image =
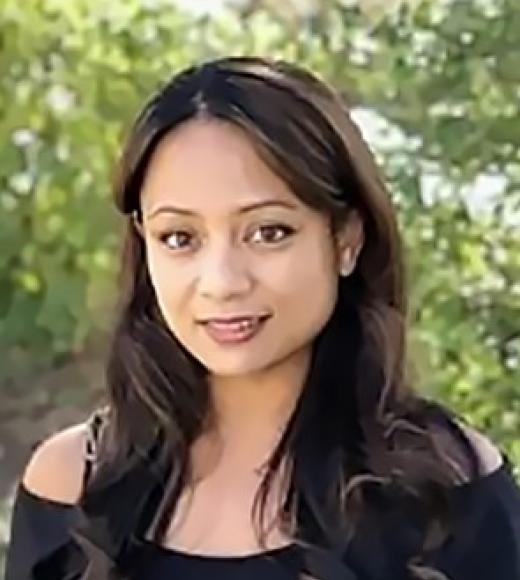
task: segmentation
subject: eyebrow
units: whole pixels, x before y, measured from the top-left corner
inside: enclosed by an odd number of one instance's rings
[[[297,206],[291,202],[280,200],[262,200],[264,201],[257,202],[240,207],[235,213],[242,214],[266,207],[274,206],[283,207],[289,209],[296,210]],[[162,205],[151,211],[148,216],[148,220],[155,216],[162,213],[174,213],[187,216],[198,216],[197,212],[183,208],[170,205]]]

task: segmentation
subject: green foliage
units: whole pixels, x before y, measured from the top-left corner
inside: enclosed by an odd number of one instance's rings
[[[145,9],[137,2],[121,2],[107,7],[105,3],[36,1],[20,2],[6,0],[1,7],[2,37],[0,96],[0,145],[3,153],[0,168],[0,347],[5,355],[1,367],[4,378],[29,367],[43,368],[83,349],[87,341],[105,331],[113,293],[114,254],[118,251],[119,224],[109,202],[111,173],[121,136],[145,96],[160,80],[187,60],[184,22],[174,10]]]
[[[26,369],[43,369],[83,350],[106,331],[114,298],[113,281],[120,225],[109,203],[110,176],[122,135],[147,94],[179,68],[196,59],[222,54],[258,53],[298,60],[334,83],[354,103],[377,113],[390,138],[373,142],[395,200],[409,253],[409,275],[411,287],[411,356],[420,372],[420,388],[449,402],[476,425],[488,431],[520,466],[520,235],[520,175],[518,103],[520,74],[515,55],[520,9],[516,0],[417,2],[390,11],[375,21],[351,2],[326,0],[308,11],[283,10],[275,2],[256,2],[201,18],[174,8],[171,2],[25,0],[4,0],[1,5],[0,116],[0,341],[4,379]],[[495,196],[475,185],[483,183],[500,191]],[[487,194],[485,200],[475,204],[475,192]]]

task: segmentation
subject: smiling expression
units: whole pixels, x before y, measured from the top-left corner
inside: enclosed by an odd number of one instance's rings
[[[223,121],[197,119],[188,121],[165,136],[154,151],[147,169],[141,191],[142,227],[150,276],[162,314],[171,331],[183,345],[213,373],[220,375],[235,375],[256,372],[308,351],[314,339],[330,317],[337,298],[338,274],[338,252],[344,247],[331,236],[328,217],[304,204],[260,157],[251,141],[241,129]],[[252,339],[236,344],[224,344],[215,340],[200,321],[210,318],[246,315],[270,315]]]

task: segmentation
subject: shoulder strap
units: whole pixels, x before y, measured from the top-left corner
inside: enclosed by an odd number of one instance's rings
[[[83,488],[84,490],[92,474],[94,467],[98,460],[98,455],[99,443],[102,431],[105,424],[108,407],[105,407],[100,409],[96,409],[87,420],[87,433],[84,450],[84,457],[85,463],[83,479]]]

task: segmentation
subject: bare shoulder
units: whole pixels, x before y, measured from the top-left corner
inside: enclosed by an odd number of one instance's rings
[[[503,458],[501,452],[489,438],[472,427],[462,423],[458,422],[459,426],[465,434],[474,447],[480,459],[482,467],[484,471],[484,475],[494,472],[503,464]]]
[[[24,487],[29,491],[40,497],[59,502],[72,504],[77,502],[81,494],[84,469],[84,452],[88,431],[88,423],[80,423],[64,429],[54,434],[45,440],[36,448],[27,465],[22,479]]]

